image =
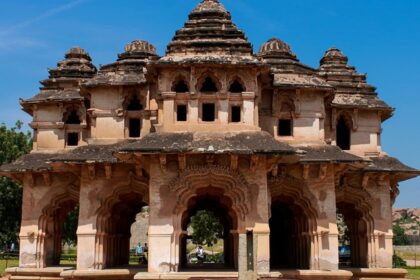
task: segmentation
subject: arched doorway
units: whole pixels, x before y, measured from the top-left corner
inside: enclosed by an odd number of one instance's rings
[[[137,214],[141,212],[143,207],[147,206],[147,200],[145,200],[145,193],[134,188],[127,187],[127,188],[118,189],[108,198],[99,212],[98,216],[97,225],[96,246],[97,250],[95,254],[97,269],[112,268],[124,266],[128,266],[130,262],[130,249],[131,227],[136,220]]]
[[[271,209],[271,217],[269,221],[270,229],[270,265],[271,269],[309,269],[310,267],[311,243],[309,225],[309,218],[302,207],[296,204],[293,198],[285,196],[278,196],[272,200]]]
[[[223,189],[215,188],[210,186],[206,188],[198,189],[196,195],[188,201],[187,209],[183,214],[181,220],[182,233],[180,235],[180,270],[193,269],[201,270],[206,269],[236,269],[237,247],[237,236],[236,232],[237,228],[237,217],[232,208],[232,200],[224,194]],[[203,246],[206,256],[202,264],[195,257],[196,248],[200,244],[194,244],[192,239],[193,229],[191,225],[192,218],[202,211],[208,212],[210,216],[214,216],[222,228],[222,232],[216,244],[219,243],[215,252],[210,247]]]
[[[68,238],[72,236],[76,236],[76,231],[77,227],[71,226],[65,229],[65,220],[68,227],[69,215],[73,218],[78,216],[78,203],[76,194],[66,194],[68,193],[55,197],[52,203],[43,210],[43,214],[39,220],[39,226],[41,233],[39,236],[38,247],[37,251],[40,253],[38,267],[45,267],[58,266],[62,264],[70,265],[73,264],[69,262],[61,263],[63,248]]]
[[[336,133],[336,143],[338,147],[339,147],[343,150],[350,150],[351,148],[351,127],[349,124],[348,118],[347,118],[343,115],[341,115],[337,122]]]
[[[363,214],[354,204],[342,201],[337,203],[337,214],[342,217],[342,225],[338,227],[341,228],[340,233],[339,255],[340,267],[345,268],[345,267],[368,268],[368,225]]]

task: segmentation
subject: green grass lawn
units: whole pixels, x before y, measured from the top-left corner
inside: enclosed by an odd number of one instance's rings
[[[7,267],[15,267],[19,265],[19,260],[17,259],[11,259],[7,260],[1,259],[0,262],[0,276],[4,274]]]
[[[409,273],[408,278],[415,279],[420,279],[420,267],[416,267],[418,268],[406,268],[408,272]]]

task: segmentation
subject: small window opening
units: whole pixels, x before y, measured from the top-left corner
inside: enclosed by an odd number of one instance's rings
[[[231,122],[236,123],[240,122],[241,120],[241,107],[239,106],[232,106],[231,109]]]
[[[189,90],[188,86],[184,80],[179,80],[181,81],[178,81],[174,88],[174,91],[177,93],[184,93],[189,92]]]
[[[81,122],[76,110],[75,110],[71,111],[71,112],[67,118],[66,122],[64,123],[69,124],[80,124]]]
[[[143,108],[137,95],[134,95],[130,101],[130,102],[127,107],[127,110],[130,111],[141,111]]]
[[[280,119],[278,123],[278,136],[292,136],[292,120],[288,119]]]
[[[187,106],[185,105],[177,105],[177,121],[182,122],[188,121],[187,120]]]
[[[141,120],[137,118],[133,118],[129,120],[129,137],[132,138],[136,138],[140,137],[141,125]]]
[[[67,133],[67,146],[78,146],[79,138],[79,133]]]
[[[337,146],[338,146],[343,150],[350,150],[351,144],[350,138],[351,136],[350,130],[346,122],[344,117],[341,117],[338,121],[337,126],[336,133],[336,140]]]
[[[230,85],[229,92],[234,93],[241,93],[245,91],[241,83],[237,80],[236,80]]]
[[[204,103],[202,106],[202,121],[207,122],[211,122],[215,121],[215,104],[211,103]]]
[[[200,91],[203,92],[217,92],[218,90],[216,86],[216,85],[212,79],[213,78],[207,77],[203,83]]]

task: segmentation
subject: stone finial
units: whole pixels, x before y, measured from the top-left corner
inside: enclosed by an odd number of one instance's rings
[[[291,49],[289,45],[281,40],[277,38],[273,38],[271,39],[261,46],[259,53],[260,56],[265,57],[287,58],[291,59],[296,60],[296,55],[293,54]]]
[[[210,10],[219,12],[224,13],[226,13],[226,10],[222,4],[217,0],[204,0],[199,4],[197,5],[193,11],[193,13],[198,13],[206,11],[210,11]]]
[[[320,63],[321,65],[328,64],[338,64],[345,65],[348,63],[348,59],[338,48],[332,47],[325,52],[324,56],[321,60]]]
[[[142,40],[135,40],[125,46],[125,52],[134,53],[141,53],[153,55],[156,55],[156,49],[153,45],[146,41]]]

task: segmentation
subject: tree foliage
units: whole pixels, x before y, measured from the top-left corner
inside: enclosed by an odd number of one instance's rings
[[[214,213],[209,211],[203,210],[199,210],[191,219],[190,225],[193,231],[192,236],[192,240],[194,244],[203,245],[207,245],[205,246],[211,247],[217,243],[218,239],[223,238],[223,227],[218,218],[214,214]]]
[[[339,245],[341,246],[350,244],[350,239],[348,226],[346,225],[344,217],[341,213],[337,213],[336,220],[337,218],[337,225],[339,233],[339,237],[338,235],[339,241]]]
[[[0,245],[9,244],[13,242],[16,244],[20,226],[21,214],[22,190],[16,183],[5,177],[0,177]],[[21,131],[23,123],[19,121],[10,129],[3,124],[0,125],[0,165],[10,163],[22,155],[28,153],[32,147],[32,138],[30,132],[23,132]]]
[[[399,223],[393,225],[393,230],[394,236],[393,241],[393,245],[401,246],[404,245],[409,245],[410,243],[408,238],[406,234],[405,235],[405,230],[401,227]]]
[[[78,223],[79,207],[77,206],[71,211],[70,211],[64,221],[62,235],[62,244],[75,245],[77,245],[77,237],[76,230],[77,232]]]

